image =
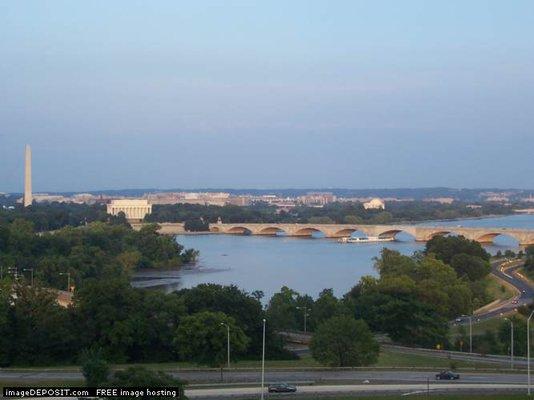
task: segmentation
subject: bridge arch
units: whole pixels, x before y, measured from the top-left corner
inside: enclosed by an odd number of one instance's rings
[[[218,233],[222,232],[220,228],[216,226],[211,226],[210,228],[210,232]]]
[[[344,237],[351,237],[354,233],[360,231],[356,228],[344,228],[334,233],[333,237],[339,238]]]
[[[404,230],[400,229],[391,229],[382,232],[378,234],[379,239],[380,238],[391,238],[395,240],[404,241],[408,241],[415,240],[415,236],[412,234]]]
[[[490,232],[482,235],[476,238],[475,240],[480,243],[490,245],[496,244],[497,245],[516,245],[520,242],[520,238],[516,237],[514,234],[505,232]]]
[[[326,236],[324,232],[317,228],[311,227],[306,227],[296,230],[293,234],[293,236],[311,237],[316,236]]]
[[[249,229],[245,227],[241,226],[234,226],[227,230],[226,233],[231,234],[235,234],[248,235],[252,234],[252,231]]]
[[[279,227],[274,226],[271,226],[260,229],[257,233],[259,235],[269,235],[273,236],[286,234],[286,232],[282,229]]]

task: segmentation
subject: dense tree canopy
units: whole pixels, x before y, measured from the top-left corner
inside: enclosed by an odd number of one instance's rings
[[[189,218],[191,219],[187,219],[184,223],[184,227],[185,231],[192,232],[196,232],[209,231],[209,223],[203,219],[201,218]]]
[[[310,348],[313,357],[323,364],[336,367],[363,366],[373,364],[378,360],[379,346],[372,333],[365,322],[361,320],[355,320],[350,316],[342,315],[332,317],[319,325],[311,341]]]
[[[70,317],[69,312],[58,304],[54,292],[40,286],[31,287],[23,285],[16,285],[14,294],[16,298],[7,308],[7,320],[3,321],[6,325],[0,328],[7,336],[5,345],[2,349],[2,364],[7,365],[12,363],[19,364],[36,364],[45,365],[61,361],[68,361],[72,356],[71,352],[75,344],[75,336],[70,328]]]
[[[23,207],[17,204],[13,210],[0,208],[0,226],[12,222],[17,219],[21,219],[30,222],[37,232],[52,231],[59,229],[66,226],[81,226],[93,222],[108,222],[117,224],[125,222],[124,218],[108,215],[104,204],[98,204],[90,205],[86,204],[64,203],[54,203],[35,203],[29,207]]]
[[[375,265],[380,275],[379,278],[365,277],[345,296],[345,301],[352,307],[356,318],[364,319],[374,331],[387,333],[394,341],[411,345],[415,344],[432,347],[447,345],[448,320],[456,316],[470,312],[473,305],[473,293],[469,284],[459,277],[454,269],[431,255],[417,254],[411,257],[402,255],[396,251],[383,249],[380,257],[376,259]]]
[[[315,301],[310,295],[303,295],[289,288],[284,286],[280,291],[272,296],[267,307],[267,317],[270,323],[276,329],[281,331],[304,330],[304,316],[306,313],[306,327],[308,331],[314,331],[317,326],[333,316],[344,314],[350,314],[350,310],[345,305],[342,301],[335,297],[332,289],[323,289]]]
[[[184,382],[168,374],[161,371],[153,371],[141,366],[136,366],[116,371],[112,375],[109,365],[98,348],[94,348],[83,353],[82,362],[82,371],[86,382],[86,386],[91,387],[120,388],[134,390],[138,388],[142,390],[150,389],[155,391],[162,390],[176,390],[178,393],[170,393],[164,392],[151,394],[145,393],[143,395],[137,394],[132,394],[132,396],[121,398],[134,400],[141,398],[149,400],[168,399],[187,399],[184,394]],[[118,397],[102,397],[105,399],[115,399]]]
[[[164,236],[157,234],[157,225],[147,225],[139,231],[134,231],[127,225],[96,222],[82,227],[65,227],[50,233],[35,234],[32,223],[24,219],[17,219],[9,223],[0,223],[0,263],[5,269],[16,268],[21,272],[25,269],[33,268],[35,279],[48,286],[59,288],[66,288],[65,273],[70,273],[72,283],[79,284],[83,279],[98,278],[111,273],[118,275],[142,268],[158,268],[177,267],[195,260],[197,252],[191,249],[186,250],[171,237]]]
[[[221,312],[204,311],[184,317],[177,329],[175,339],[176,349],[181,358],[203,365],[221,366],[227,361],[227,328],[225,324],[229,327],[231,352],[231,356],[235,357],[244,354],[249,342],[249,338],[245,334],[241,328],[235,323],[234,319]]]
[[[11,274],[0,281],[0,365],[41,365],[78,362],[82,356],[88,377],[97,381],[105,378],[106,362],[192,361],[207,365],[222,365],[226,357],[226,324],[230,325],[232,357],[257,358],[262,350],[262,320],[266,317],[266,346],[268,358],[292,358],[276,331],[303,330],[305,319],[309,331],[316,332],[312,349],[314,356],[323,363],[331,365],[366,365],[375,361],[377,348],[370,333],[386,333],[394,342],[432,347],[448,345],[448,320],[466,313],[487,302],[484,278],[489,272],[489,256],[478,243],[459,237],[437,237],[429,241],[424,252],[409,257],[385,248],[374,263],[379,277],[365,277],[342,299],[336,298],[331,288],[323,290],[316,299],[285,287],[273,295],[264,310],[261,303],[262,292],[248,293],[236,287],[207,284],[169,294],[132,288],[130,284],[131,272],[141,268],[177,267],[196,258],[196,251],[183,249],[173,238],[159,235],[155,225],[148,225],[136,232],[120,218],[74,227],[62,221],[54,232],[36,232],[33,210],[24,217],[0,219],[0,263],[5,270],[33,268],[35,283],[30,286],[29,276],[16,280]],[[276,215],[272,218],[315,218],[327,221],[366,220],[355,205],[331,205],[326,215],[305,209],[299,216]],[[506,329],[502,328],[498,335],[487,334],[476,338],[475,344],[479,350],[505,352]],[[67,272],[76,288],[72,305],[67,308],[58,306],[56,289],[66,287]],[[131,370],[126,375],[115,374],[113,382],[128,382],[129,378],[166,381],[167,377],[147,375],[143,371]],[[526,270],[534,263],[534,246],[526,250]],[[375,220],[396,218],[394,213],[374,212]],[[264,210],[251,208],[258,218],[265,218]],[[236,210],[235,219],[242,218]]]
[[[94,346],[91,348],[83,350],[80,356],[81,366],[82,372],[88,387],[94,387],[103,386],[108,380],[111,369],[108,363],[105,359],[100,348]]]
[[[462,236],[436,236],[426,243],[425,254],[430,254],[442,261],[450,265],[456,272],[459,277],[464,277],[473,282],[479,281],[488,275],[491,271],[490,262],[490,254],[485,251],[481,244],[475,241],[466,239]],[[475,291],[476,285],[471,287]]]
[[[524,266],[526,274],[528,275],[530,279],[534,280],[534,245],[531,245],[526,248],[525,255],[525,264]]]
[[[467,203],[457,202],[450,204],[443,204],[420,201],[410,201],[408,202],[388,202],[386,211],[381,210],[365,209],[361,202],[337,202],[328,204],[322,207],[298,206],[293,208],[290,212],[280,211],[275,207],[264,203],[258,203],[248,206],[227,205],[223,206],[187,204],[154,205],[152,214],[147,216],[146,220],[150,222],[187,222],[192,227],[191,221],[204,221],[204,223],[216,223],[219,218],[228,223],[248,222],[325,223],[343,223],[358,224],[362,223],[381,224],[405,221],[415,221],[437,219],[451,219],[465,217],[475,217],[489,214],[510,213],[512,208],[485,204],[476,209],[467,207]],[[199,222],[195,222],[196,227]]]
[[[362,286],[352,291],[346,298],[352,305],[355,317],[366,321],[374,332],[380,332],[388,334],[393,341],[408,345],[417,345],[433,347],[447,342],[448,327],[446,318],[440,314],[435,306],[421,301],[414,290],[406,287],[399,280],[397,288],[393,286],[388,289],[382,288],[380,283],[367,280]]]
[[[262,321],[265,315],[262,305],[258,297],[248,293],[234,286],[223,286],[215,284],[201,284],[193,288],[180,290],[175,295],[182,300],[188,314],[193,314],[205,311],[220,312],[232,318],[250,340],[248,344],[248,355],[260,354],[262,349],[262,338],[263,326]],[[272,332],[278,327],[268,314],[267,318],[269,322],[266,326],[266,356],[274,358],[291,358],[293,354],[283,349],[283,343],[279,337]]]
[[[433,254],[438,259],[448,264],[450,264],[453,257],[459,254],[464,254],[477,257],[487,261],[490,259],[490,254],[486,252],[479,242],[473,240],[469,240],[462,236],[447,236],[437,235],[427,242],[425,248],[425,254]]]
[[[482,279],[488,275],[492,271],[488,261],[480,257],[462,253],[453,256],[450,262],[451,267],[453,268],[460,277],[467,277],[471,281],[477,281]]]

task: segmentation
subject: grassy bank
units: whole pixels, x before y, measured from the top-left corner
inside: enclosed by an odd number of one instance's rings
[[[451,368],[451,360],[444,358],[434,357],[426,355],[397,352],[398,351],[382,350],[376,363],[368,368],[427,368],[446,369]],[[265,364],[267,369],[281,368],[317,368],[326,367],[316,361],[309,355],[303,355],[300,359],[294,360],[266,360]],[[157,363],[135,364],[120,364],[112,366],[115,369],[122,369],[134,365],[144,366],[151,369],[166,371],[178,371],[181,369],[192,369],[207,368],[207,366],[198,365],[184,362],[178,362],[174,363]],[[21,367],[5,368],[4,371],[38,371],[75,372],[80,370],[78,366],[60,366],[56,367]],[[454,366],[458,368],[495,368],[495,365],[479,362],[470,362],[453,360]],[[243,360],[231,363],[231,368],[261,368],[261,360]]]
[[[487,286],[487,293],[493,301],[496,300],[504,300],[512,298],[515,294],[515,291],[512,290],[509,285],[505,284],[498,278],[494,275],[490,273],[485,279]]]
[[[433,357],[425,355],[404,353],[387,350],[385,350],[380,353],[378,361],[369,368],[451,368],[451,360],[444,358]],[[266,360],[266,368],[319,368],[325,366],[317,362],[309,355],[305,355],[297,360]],[[148,364],[152,368],[166,370],[173,370],[181,368],[198,368],[198,366],[189,364],[189,365],[170,363],[172,364]],[[258,360],[245,360],[237,362],[231,364],[233,368],[260,368],[262,363]],[[496,368],[488,364],[462,361],[454,361],[454,365],[458,368],[472,368],[473,366]]]

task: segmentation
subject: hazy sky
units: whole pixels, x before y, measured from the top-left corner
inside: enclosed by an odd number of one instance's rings
[[[33,145],[34,191],[82,190],[116,188],[231,187],[408,187],[425,186],[534,188],[534,1],[426,1],[206,1],[16,1],[0,0],[0,191],[22,191],[24,143]]]

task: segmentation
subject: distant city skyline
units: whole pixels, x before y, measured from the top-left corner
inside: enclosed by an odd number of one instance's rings
[[[3,2],[0,9],[0,192],[22,192],[24,188],[24,144],[32,145],[33,192],[75,192],[136,188],[183,189],[206,188],[396,188],[439,187],[470,188],[534,188],[534,112],[534,3],[529,1],[341,1],[247,2],[225,1],[188,2],[158,1],[147,3],[125,1],[59,2]]]

